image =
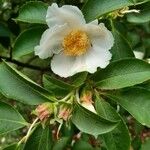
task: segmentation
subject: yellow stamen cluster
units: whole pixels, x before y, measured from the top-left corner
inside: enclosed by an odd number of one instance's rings
[[[63,45],[65,55],[70,56],[79,56],[85,53],[88,49],[90,45],[90,42],[88,37],[86,33],[87,32],[85,32],[81,30],[75,30],[71,31],[68,35],[67,34],[63,41],[62,45]]]

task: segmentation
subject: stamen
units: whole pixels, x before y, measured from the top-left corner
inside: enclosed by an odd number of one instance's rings
[[[90,42],[88,37],[86,33],[87,32],[85,32],[81,30],[74,30],[70,32],[64,39],[62,44],[63,46],[65,55],[72,56],[78,56],[83,54],[87,51],[90,46]]]

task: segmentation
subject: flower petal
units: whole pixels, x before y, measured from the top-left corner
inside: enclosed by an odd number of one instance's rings
[[[38,55],[41,59],[45,59],[52,56],[55,53],[59,53],[62,49],[62,41],[64,37],[69,30],[68,26],[66,24],[62,26],[55,26],[52,28],[46,30],[43,34],[41,38],[40,43],[38,46],[36,46],[34,50],[35,50],[35,55]]]
[[[110,61],[112,56],[110,52],[108,52],[110,51],[106,49],[102,49],[101,47],[94,45],[96,46],[91,47],[91,49],[86,53],[84,57],[86,57],[86,61],[85,62],[87,67],[87,71],[91,73],[92,73],[96,72],[98,67],[103,68],[104,68],[109,64],[109,60]]]
[[[88,50],[86,54],[76,57],[75,63],[74,64],[72,68],[72,71],[74,74],[80,72],[86,71],[92,73],[96,72],[98,67],[103,68],[105,68],[109,63],[111,59],[112,55],[109,50],[101,48],[101,47],[94,45],[92,46],[94,47],[92,47]]]
[[[110,58],[111,60],[111,53],[107,50],[103,51],[103,49],[99,49],[99,47],[95,47],[94,49],[92,48],[84,55],[83,55],[76,57],[65,56],[61,51],[60,54],[54,55],[54,56],[51,62],[51,68],[54,73],[62,77],[68,77],[80,72],[86,71],[92,73],[96,72],[98,67],[105,68],[109,63]]]
[[[114,43],[114,39],[112,33],[107,29],[103,23],[102,23],[98,25],[93,24],[93,22],[90,23],[86,25],[86,30],[90,39],[92,43],[92,45],[96,44],[97,45],[100,47],[108,50],[112,48],[110,47],[112,47]]]
[[[109,51],[109,49],[113,46],[114,40],[112,33],[101,23],[100,25],[95,25],[98,23],[96,20],[88,24],[84,27],[86,31],[87,32],[92,45],[90,49],[88,50],[86,54],[82,55],[80,59],[84,60],[82,64],[83,67],[84,65],[84,71],[88,71],[88,72],[92,73],[96,72],[98,67],[103,68],[104,68],[108,65],[112,55],[111,54]],[[80,69],[81,71],[81,68]]]
[[[96,48],[91,48],[86,54],[79,56],[81,57],[76,57],[75,61],[72,68],[72,74],[77,74],[75,73],[86,71],[92,73],[96,72],[98,67],[103,68],[104,68],[108,65],[112,55],[111,54],[108,50],[103,51],[105,50],[98,48],[100,47],[94,47]]]
[[[70,5],[65,5],[61,7],[57,7],[59,6],[55,3],[53,4],[52,5],[48,7],[48,9],[46,17],[46,21],[49,27],[52,27],[56,25],[64,25],[66,23],[71,27],[75,27],[79,26],[83,24],[85,24],[85,20],[83,15],[81,11],[78,7]]]
[[[51,68],[54,73],[62,77],[68,77],[73,75],[72,69],[75,62],[75,59],[77,58],[73,57],[65,56],[63,52],[58,53],[60,54],[54,55],[54,56],[52,60],[51,61]]]
[[[93,25],[98,25],[98,19],[96,19],[92,21],[88,24]]]

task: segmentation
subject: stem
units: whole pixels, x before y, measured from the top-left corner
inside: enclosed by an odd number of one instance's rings
[[[38,125],[37,122],[39,118],[36,118],[32,124],[31,125],[26,135],[18,142],[18,147],[21,143],[26,142],[27,142],[27,141],[29,137],[32,132],[33,127],[35,127],[35,125]]]
[[[76,93],[76,98],[78,103],[80,103],[79,90],[77,88]]]
[[[62,99],[58,101],[61,102],[66,101],[68,99],[72,96],[73,92],[70,92],[69,94]]]
[[[112,19],[109,19],[112,30],[113,32],[115,29],[114,24]]]
[[[57,139],[59,139],[59,133],[63,124],[63,122],[61,123],[60,124],[57,131],[56,136]]]
[[[30,135],[32,129],[38,120],[40,118],[36,118],[32,124],[31,125],[25,137],[26,137],[25,140],[26,142],[27,140]]]

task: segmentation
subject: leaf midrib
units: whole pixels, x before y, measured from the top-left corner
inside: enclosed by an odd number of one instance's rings
[[[28,125],[28,123],[24,122],[17,121],[13,120],[5,119],[0,119],[0,121],[4,121],[11,122],[24,125]]]
[[[111,79],[112,78],[120,77],[133,74],[133,75],[136,74],[145,73],[149,72],[150,74],[150,71],[140,71],[142,72],[137,72],[133,73],[123,74],[114,76],[110,76],[110,77],[104,79],[97,82],[96,81],[96,85],[100,83]]]

